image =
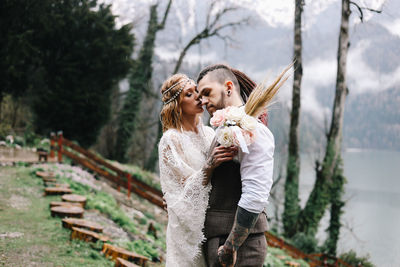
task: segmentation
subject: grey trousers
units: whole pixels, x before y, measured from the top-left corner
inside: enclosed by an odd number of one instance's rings
[[[237,259],[235,267],[262,267],[267,253],[267,244],[266,239],[264,233],[258,234],[251,234],[242,245],[238,250]],[[214,237],[207,240],[203,247],[208,267],[217,267],[221,266],[218,262],[217,255],[217,251],[219,247],[225,243],[227,236],[220,237]]]

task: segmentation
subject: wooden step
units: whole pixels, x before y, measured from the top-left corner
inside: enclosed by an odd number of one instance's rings
[[[58,181],[54,178],[43,178],[43,182],[48,183],[55,183]]]
[[[287,261],[286,260],[285,265],[287,265],[291,267],[298,267],[301,265],[299,263],[292,261]]]
[[[75,227],[87,229],[94,232],[101,233],[102,233],[103,229],[103,228],[100,224],[83,219],[69,218],[65,218],[61,220],[64,228],[72,229],[72,227]]]
[[[37,170],[36,175],[43,178],[55,178],[55,174],[54,172],[38,171]]]
[[[80,195],[72,194],[66,194],[62,196],[62,200],[66,202],[77,203],[78,203],[83,207],[85,207],[86,201],[87,200],[86,197]]]
[[[54,218],[56,216],[64,218],[65,217],[81,218],[83,217],[84,209],[80,207],[72,206],[56,206],[51,208],[51,214]]]
[[[116,260],[115,265],[115,267],[138,267],[140,266],[133,263],[118,257]]]
[[[70,188],[70,185],[68,184],[62,184],[54,182],[45,182],[45,186],[48,187],[57,187]]]
[[[110,257],[115,261],[119,258],[133,262],[141,266],[144,266],[149,259],[149,258],[146,257],[127,250],[122,248],[118,247],[105,243],[104,242],[102,252],[105,256]]]
[[[50,202],[50,208],[58,206],[69,206],[82,207],[81,204],[77,203],[66,202],[62,201],[54,201]]]
[[[70,238],[73,239],[79,239],[88,242],[92,242],[96,243],[99,240],[103,242],[105,242],[110,241],[110,237],[109,239],[108,237],[89,230],[77,227],[72,227],[72,230]]]
[[[62,187],[48,187],[46,188],[45,189],[45,195],[58,195],[71,194],[72,192],[72,190],[68,188]]]

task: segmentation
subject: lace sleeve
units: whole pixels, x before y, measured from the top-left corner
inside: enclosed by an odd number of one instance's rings
[[[201,169],[196,170],[191,167],[190,162],[185,162],[184,152],[183,149],[193,149],[184,145],[178,133],[170,134],[165,134],[160,141],[159,148],[160,179],[161,185],[167,205],[169,219],[168,226],[168,234],[174,237],[167,240],[167,245],[171,254],[174,251],[181,253],[180,257],[186,254],[188,258],[193,259],[200,253],[200,245],[204,240],[203,230],[206,210],[208,205],[208,198],[211,187],[210,185],[205,186],[201,185],[205,175]],[[186,247],[181,245],[186,243]],[[178,255],[173,256],[178,258]]]

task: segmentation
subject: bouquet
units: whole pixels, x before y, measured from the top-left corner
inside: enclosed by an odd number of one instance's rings
[[[244,153],[248,153],[247,146],[254,142],[254,138],[255,136],[254,132],[256,128],[257,124],[257,120],[253,117],[245,113],[244,107],[228,106],[230,107],[216,111],[210,121],[210,124],[214,127],[218,127],[216,133],[217,142],[221,144],[222,146],[227,147],[234,145],[240,147]]]
[[[277,77],[273,83],[268,86],[263,83],[259,84],[251,93],[245,106],[239,107],[232,106],[216,111],[210,120],[210,124],[214,127],[218,127],[216,131],[216,141],[226,148],[233,145],[240,147],[244,153],[249,153],[247,146],[253,143],[255,139],[255,131],[257,124],[257,118],[266,111],[267,107],[280,88],[287,80],[288,76],[284,77],[288,70],[292,67],[294,63],[292,63],[284,69],[282,73]]]

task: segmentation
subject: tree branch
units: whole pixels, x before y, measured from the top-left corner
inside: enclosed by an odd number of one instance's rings
[[[164,13],[164,16],[161,23],[157,25],[157,29],[160,30],[164,29],[165,25],[170,9],[170,8],[172,4],[172,0],[169,0],[167,7]]]
[[[382,10],[378,10],[366,7],[361,7],[356,3],[352,1],[349,2],[349,3],[355,6],[358,10],[360,14],[359,17],[362,23],[363,21],[364,15],[363,10],[366,10],[377,13],[382,13]]]
[[[229,22],[216,27],[218,23],[223,17],[223,15],[227,13],[238,9],[235,7],[227,7],[217,13],[214,20],[210,24],[210,17],[214,6],[217,1],[212,1],[209,11],[207,15],[206,24],[202,31],[195,35],[184,47],[180,54],[177,62],[175,66],[173,74],[176,74],[179,70],[185,56],[190,47],[196,44],[200,43],[201,40],[209,38],[214,36],[218,37],[226,42],[234,40],[229,36],[224,36],[220,34],[220,30],[221,31],[226,28],[232,28],[243,25],[248,23],[250,19],[250,16],[235,22]]]

